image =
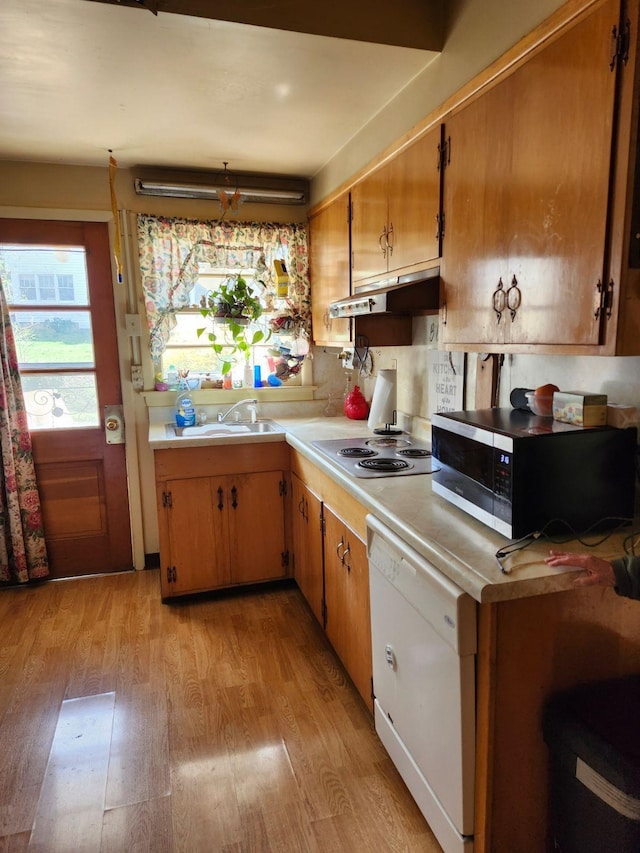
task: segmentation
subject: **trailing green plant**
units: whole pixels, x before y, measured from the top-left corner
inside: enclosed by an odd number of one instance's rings
[[[220,361],[222,374],[228,373],[236,362],[242,356],[246,362],[250,357],[252,347],[261,342],[267,342],[272,332],[251,328],[251,324],[257,322],[262,315],[263,309],[261,302],[241,275],[230,277],[206,297],[206,304],[200,308],[201,316],[210,321],[208,333],[206,327],[197,329],[198,338],[206,331],[210,345]]]

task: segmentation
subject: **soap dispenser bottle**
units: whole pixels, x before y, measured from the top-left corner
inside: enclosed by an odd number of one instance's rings
[[[196,412],[191,393],[189,389],[181,389],[176,397],[175,410],[175,418],[177,426],[182,427],[194,426],[196,422]]]

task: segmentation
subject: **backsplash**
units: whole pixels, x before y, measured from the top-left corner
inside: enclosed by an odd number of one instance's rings
[[[511,390],[516,387],[534,388],[539,385],[551,383],[566,391],[584,391],[607,394],[609,402],[640,406],[640,356],[626,357],[571,356],[561,355],[506,355],[502,366],[499,399],[499,406],[510,406],[509,398]],[[370,400],[375,374],[379,369],[396,367],[397,371],[397,389],[398,411],[424,419],[429,419],[428,378],[429,324],[433,318],[415,317],[414,321],[412,346],[373,348],[374,377],[361,382],[366,397]],[[475,396],[475,353],[467,356],[465,399],[465,408],[473,408]]]

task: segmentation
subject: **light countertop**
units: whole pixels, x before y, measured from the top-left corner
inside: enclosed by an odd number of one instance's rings
[[[164,422],[151,422],[149,432],[149,444],[153,450],[206,444],[285,441],[312,462],[402,538],[405,542],[479,602],[494,602],[562,591],[572,588],[575,572],[567,569],[552,569],[543,562],[551,547],[577,551],[586,550],[578,541],[568,542],[560,546],[541,540],[503,560],[509,574],[502,573],[495,556],[497,550],[509,545],[510,541],[433,493],[429,475],[361,479],[352,477],[311,445],[312,441],[339,438],[371,437],[366,421],[355,421],[342,417],[316,417],[303,419],[287,417],[277,419],[282,431],[248,436],[241,435],[214,439],[171,437]],[[621,555],[624,534],[616,533],[589,552],[608,559]]]

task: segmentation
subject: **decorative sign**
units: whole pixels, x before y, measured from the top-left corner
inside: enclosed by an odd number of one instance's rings
[[[427,353],[428,361],[428,399],[430,416],[435,413],[442,412],[459,411],[464,409],[465,371],[465,352],[447,352],[434,349],[429,349]]]

